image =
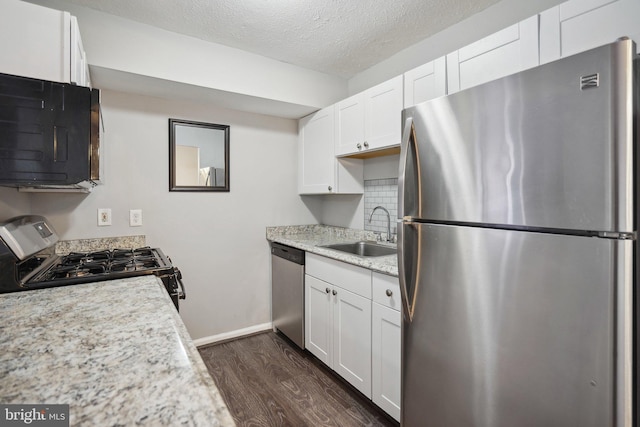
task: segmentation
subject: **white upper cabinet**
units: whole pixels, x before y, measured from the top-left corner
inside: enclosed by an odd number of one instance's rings
[[[403,76],[398,76],[394,78],[344,100],[336,104],[336,156],[343,156],[378,150],[384,148],[399,146],[401,137],[399,124],[403,105]]]
[[[364,148],[363,145],[365,141],[365,102],[364,93],[360,93],[336,103],[336,121],[337,129],[335,145],[336,155],[341,155],[360,151]]]
[[[452,93],[502,77],[539,65],[538,14],[521,22],[491,35],[447,55],[447,93]]]
[[[403,76],[398,76],[394,78],[365,91],[365,140],[364,147],[371,150],[400,145],[401,139],[400,123],[403,106]]]
[[[0,48],[0,72],[3,73],[58,82],[88,85],[88,69],[76,19],[68,13],[16,0],[4,0],[2,6],[2,13],[0,13]]]
[[[91,86],[90,81],[87,61],[81,37],[77,19],[75,16],[71,16],[70,37],[70,82],[82,86]]]
[[[335,129],[335,106],[330,106],[299,120],[298,194],[335,194],[339,193],[360,194],[364,192],[363,169],[363,161],[359,159],[336,159],[334,151]]]
[[[334,154],[334,107],[330,106],[299,120],[299,165],[298,190],[300,194],[320,194],[329,193],[335,189],[335,181],[334,164],[336,160]]]
[[[613,42],[622,36],[627,36],[640,44],[640,0],[571,0],[544,12],[540,16],[540,57],[541,63],[545,63],[599,46]]]
[[[446,72],[446,58],[442,57],[435,60],[408,71],[404,75],[404,107],[406,108],[431,99],[446,95],[447,91]]]

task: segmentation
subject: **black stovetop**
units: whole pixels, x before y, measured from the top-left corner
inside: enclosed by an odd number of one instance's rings
[[[38,288],[83,283],[153,274],[170,274],[174,270],[170,260],[157,248],[144,247],[136,249],[117,249],[92,252],[73,252],[67,255],[57,257],[51,265],[29,278],[25,284],[29,288]]]

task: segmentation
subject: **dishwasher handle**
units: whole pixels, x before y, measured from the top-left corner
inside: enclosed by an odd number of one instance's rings
[[[305,251],[289,246],[284,245],[276,242],[271,242],[271,251],[272,255],[282,258],[300,265],[305,265]]]

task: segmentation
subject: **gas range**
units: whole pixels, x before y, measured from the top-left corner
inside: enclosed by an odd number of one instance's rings
[[[0,224],[0,293],[13,292],[104,281],[146,275],[155,275],[161,279],[177,309],[179,308],[178,300],[186,298],[180,271],[172,265],[171,260],[158,248],[145,247],[136,249],[115,249],[90,252],[73,252],[66,255],[40,255],[42,250],[53,247],[58,240],[54,230],[43,216],[21,216]]]

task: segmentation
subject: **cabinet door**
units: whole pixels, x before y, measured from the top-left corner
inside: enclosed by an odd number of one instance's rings
[[[364,95],[360,93],[337,103],[336,106],[336,140],[335,149],[338,156],[347,154],[356,153],[360,151],[364,148],[363,144],[365,140],[365,121],[364,116],[365,112]]]
[[[70,82],[82,86],[89,86],[86,56],[80,35],[77,19],[75,16],[71,16],[70,29]]]
[[[372,370],[373,374],[372,383],[372,401],[394,418],[399,421],[400,417],[401,363],[401,312],[376,303],[372,303]]]
[[[374,302],[393,309],[397,311],[401,310],[401,305],[399,285],[399,281],[397,277],[387,275],[376,272],[372,272],[372,298]]]
[[[446,58],[442,57],[404,73],[404,107],[407,108],[422,102],[435,98],[446,95]]]
[[[640,26],[638,18],[640,14],[640,1],[633,0],[570,0],[544,12],[540,16],[540,59],[542,64],[548,62],[606,44],[611,43],[620,37],[627,36],[640,43]]]
[[[452,53],[447,56],[447,93],[449,94],[539,65],[538,15],[502,30]]]
[[[331,293],[332,287],[327,283],[306,274],[305,279],[305,347],[320,360],[329,367],[333,367],[333,309]]]
[[[56,10],[16,0],[5,0],[2,4],[2,13],[0,13],[0,52],[0,73],[59,82],[69,83],[70,65],[70,54],[69,50],[70,42],[70,14]]]
[[[335,293],[334,298],[334,320],[333,369],[362,393],[371,399],[371,300],[334,286]]]
[[[299,120],[299,163],[298,190],[299,194],[323,194],[335,192],[335,170],[336,160],[334,156],[334,107],[330,106]]]
[[[398,76],[394,78],[370,89],[365,92],[365,139],[363,145],[365,149],[376,149],[395,146],[399,146],[401,138],[401,114],[403,106],[403,76]]]
[[[336,104],[336,156],[342,156],[349,155],[371,150],[395,146],[399,146],[401,137],[399,124],[403,105],[403,76],[398,76],[394,78],[344,100]]]

